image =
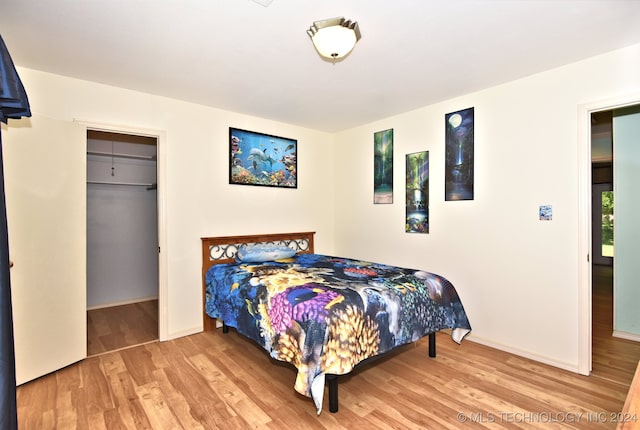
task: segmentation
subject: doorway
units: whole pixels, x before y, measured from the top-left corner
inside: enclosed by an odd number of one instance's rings
[[[591,113],[591,165],[592,199],[591,205],[592,215],[591,253],[592,293],[592,374],[609,379],[615,378],[614,372],[607,359],[607,349],[615,345],[616,339],[612,337],[613,329],[613,232],[612,228],[613,216],[613,155],[612,110],[605,110]]]
[[[96,355],[158,340],[158,320],[159,272],[158,249],[157,146],[157,139],[153,137],[88,129],[87,134],[87,356]]]
[[[592,193],[592,264],[613,266],[613,205],[614,201],[613,190],[613,110],[604,110],[591,113],[591,159],[592,167],[591,171]]]
[[[617,106],[612,106],[612,109],[590,111],[591,127],[590,141],[591,165],[591,257],[590,261],[591,315],[591,375],[627,385],[640,357],[640,343],[614,335],[614,303],[616,299],[614,292],[614,277],[617,270],[615,257],[616,253],[614,231],[615,214],[614,153],[614,119]]]

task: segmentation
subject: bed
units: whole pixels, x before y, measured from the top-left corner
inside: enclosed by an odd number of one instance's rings
[[[444,277],[423,271],[341,257],[314,254],[314,232],[292,233],[202,238],[203,326],[205,331],[221,326],[225,333],[232,327],[268,351],[272,358],[292,364],[298,369],[294,389],[313,400],[319,415],[322,410],[325,383],[328,387],[330,412],[338,412],[338,377],[352,371],[355,366],[372,360],[396,348],[428,336],[430,357],[436,356],[435,333],[442,330],[450,330],[453,341],[460,343],[472,328],[454,286]]]

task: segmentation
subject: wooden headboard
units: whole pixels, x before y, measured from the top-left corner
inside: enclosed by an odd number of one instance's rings
[[[206,299],[206,274],[210,267],[217,264],[227,263],[231,263],[235,261],[235,254],[240,246],[246,244],[269,243],[289,246],[297,251],[297,253],[314,253],[314,236],[315,232],[300,232],[296,233],[285,233],[250,235],[237,236],[205,237],[201,238],[202,246],[202,284],[203,330],[207,331],[215,328],[215,320],[209,317],[206,313],[205,307]]]

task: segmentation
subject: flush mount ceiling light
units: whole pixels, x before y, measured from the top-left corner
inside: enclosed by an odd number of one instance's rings
[[[315,48],[322,58],[331,62],[336,62],[340,61],[350,53],[361,36],[357,22],[351,21],[342,17],[338,17],[314,22],[312,26],[306,31],[313,43]]]
[[[254,2],[259,4],[265,7],[267,7],[274,1],[272,0],[253,0]]]

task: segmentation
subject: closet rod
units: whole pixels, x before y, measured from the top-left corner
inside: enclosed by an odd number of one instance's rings
[[[92,155],[110,157],[120,158],[137,159],[143,160],[156,161],[156,156],[152,156],[138,155],[118,153],[113,153],[97,151],[87,151],[87,155]]]
[[[129,186],[143,186],[148,188],[146,189],[156,189],[157,185],[154,183],[139,183],[123,182],[101,181],[94,181],[88,180],[87,183],[90,184],[110,185]]]

